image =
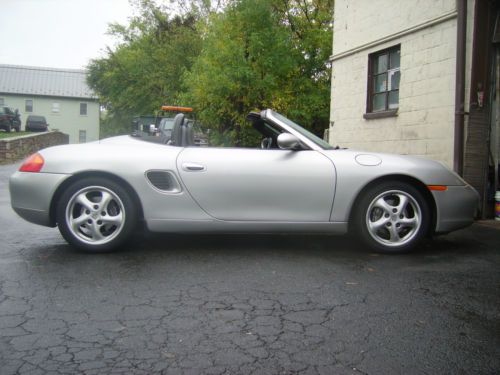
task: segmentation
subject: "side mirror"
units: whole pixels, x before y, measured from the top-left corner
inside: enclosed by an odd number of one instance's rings
[[[302,149],[302,145],[300,141],[296,136],[289,133],[283,133],[278,136],[277,141],[278,145],[281,149],[290,150],[298,150]]]

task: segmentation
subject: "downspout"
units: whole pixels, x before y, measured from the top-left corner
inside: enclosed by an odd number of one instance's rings
[[[465,71],[466,49],[466,34],[467,12],[467,0],[457,0],[457,47],[456,70],[455,101],[454,141],[454,155],[453,168],[455,172],[462,176],[463,175],[464,149],[464,122],[465,110],[464,106],[465,98]]]

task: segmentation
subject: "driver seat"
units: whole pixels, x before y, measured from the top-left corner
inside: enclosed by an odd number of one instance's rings
[[[184,124],[183,129],[183,146],[187,147],[192,146],[194,146],[194,136],[193,125],[193,121],[186,121],[188,122]]]
[[[174,122],[172,130],[171,137],[167,144],[177,146],[182,146],[183,130],[183,125],[185,116],[181,112],[174,117]]]

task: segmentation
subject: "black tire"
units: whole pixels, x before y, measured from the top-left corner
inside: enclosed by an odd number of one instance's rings
[[[88,177],[74,182],[62,193],[56,208],[56,220],[60,232],[67,242],[76,247],[85,251],[94,253],[111,251],[116,249],[126,241],[134,231],[138,220],[138,210],[128,191],[112,180],[100,177]]]
[[[21,131],[20,130],[20,127],[16,127],[15,130],[17,132]]]
[[[395,254],[408,252],[414,249],[427,234],[430,226],[430,211],[428,203],[418,189],[407,183],[395,181],[387,181],[371,187],[362,194],[357,202],[351,227],[356,233],[363,244],[378,252]]]

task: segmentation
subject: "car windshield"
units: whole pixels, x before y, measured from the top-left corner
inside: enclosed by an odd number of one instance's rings
[[[272,115],[304,136],[319,146],[324,149],[333,149],[333,147],[327,142],[320,138],[315,135],[289,119],[280,114],[276,112],[272,111]]]

